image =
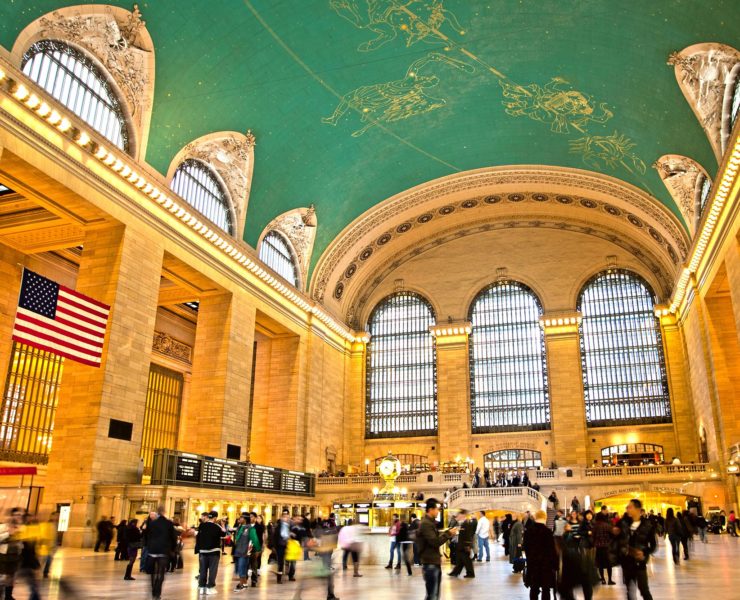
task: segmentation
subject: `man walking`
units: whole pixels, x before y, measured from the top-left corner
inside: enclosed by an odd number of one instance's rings
[[[642,502],[638,499],[632,499],[629,503],[626,510],[627,514],[619,523],[621,534],[619,541],[622,560],[623,576],[627,591],[628,600],[635,600],[634,586],[638,587],[643,600],[653,600],[649,589],[647,565],[651,554],[655,552],[657,545],[654,528],[648,519],[642,515]]]
[[[291,522],[290,513],[287,509],[282,512],[280,519],[276,524],[273,530],[271,543],[277,558],[277,583],[282,585],[285,565],[285,552],[288,541],[291,536]]]
[[[453,577],[458,577],[461,573],[464,566],[465,569],[465,578],[474,578],[475,576],[471,555],[473,550],[473,545],[476,529],[476,525],[466,510],[461,509],[457,518],[457,522],[461,524],[458,537],[457,560],[456,567],[448,574]]]
[[[441,574],[441,558],[439,548],[458,533],[457,528],[452,528],[445,532],[440,534],[436,521],[439,514],[439,505],[435,499],[431,498],[426,501],[426,513],[421,522],[417,536],[417,543],[419,547],[419,553],[425,582],[426,592],[425,600],[439,600],[439,593]]]
[[[221,553],[221,540],[225,536],[225,532],[217,522],[218,514],[215,510],[207,513],[207,519],[200,523],[197,531],[195,552],[199,555],[199,595],[215,595],[216,579]]]
[[[480,511],[480,517],[477,523],[476,534],[478,541],[478,562],[482,562],[483,558],[484,548],[486,555],[486,562],[490,562],[490,548],[489,544],[490,528],[491,528],[490,523],[485,514],[485,511]]]
[[[152,600],[160,600],[162,592],[163,583],[170,559],[171,554],[175,552],[177,543],[177,536],[172,522],[164,516],[164,507],[160,506],[157,511],[149,513],[149,520],[146,531],[147,560],[151,571]]]

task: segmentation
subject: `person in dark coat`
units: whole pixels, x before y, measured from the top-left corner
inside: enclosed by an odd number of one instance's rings
[[[618,527],[620,531],[619,542],[624,581],[627,588],[628,600],[635,600],[634,586],[638,588],[644,600],[653,600],[649,589],[647,564],[651,555],[655,552],[657,545],[654,527],[643,514],[641,501],[633,498],[628,505],[626,516],[620,520]]]
[[[478,524],[472,520],[471,515],[464,509],[459,512],[457,521],[460,525],[460,530],[458,535],[457,558],[457,562],[455,567],[449,574],[449,576],[456,577],[461,574],[463,567],[465,568],[465,578],[475,578],[472,560],[472,555],[475,533]]]
[[[524,529],[523,548],[527,561],[525,585],[530,588],[530,600],[537,600],[541,596],[542,600],[550,600],[551,592],[556,586],[556,574],[559,562],[552,531],[546,526],[547,514],[543,511],[538,511],[535,515],[535,523]]]
[[[417,542],[419,546],[419,551],[426,591],[426,600],[439,600],[439,594],[441,570],[441,564],[440,547],[446,543],[449,539],[458,534],[457,528],[452,528],[441,534],[437,527],[436,520],[439,514],[439,502],[432,497],[426,501],[426,513],[421,522],[417,536]]]
[[[149,514],[150,519],[147,528],[147,538],[148,561],[151,561],[151,574],[152,596],[153,600],[159,600],[161,596],[163,583],[171,555],[176,551],[177,537],[173,523],[164,516],[164,507],[159,507],[157,511]]]
[[[138,551],[142,544],[142,534],[138,527],[138,519],[131,519],[128,523],[126,528],[122,535],[127,552],[128,562],[125,573],[124,580],[135,580],[132,576],[132,571],[137,557]]]
[[[125,519],[122,519],[116,527],[116,546],[114,558],[115,561],[119,561],[127,560],[127,556],[125,534],[128,523]]]
[[[509,542],[510,532],[513,525],[512,514],[506,514],[504,520],[501,525],[501,531],[503,539],[504,554],[508,556],[509,554]]]

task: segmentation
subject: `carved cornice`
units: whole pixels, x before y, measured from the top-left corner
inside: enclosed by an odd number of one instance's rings
[[[696,161],[684,156],[671,154],[662,156],[653,165],[679,208],[693,237],[696,229],[697,218],[700,208],[698,201],[701,191],[696,188],[700,181],[710,180],[707,172]]]
[[[659,284],[661,296],[667,297],[671,294],[673,280],[670,262],[664,256],[663,260],[653,253],[653,243],[649,246],[636,243],[634,239],[627,238],[610,229],[585,220],[558,220],[551,216],[534,215],[521,219],[503,217],[497,220],[491,218],[472,221],[441,231],[437,230],[431,235],[389,257],[380,264],[375,263],[371,278],[358,278],[360,285],[350,291],[343,287],[342,298],[346,300],[345,322],[356,328],[361,326],[362,316],[361,312],[368,310],[368,302],[373,292],[395,270],[404,263],[446,243],[463,237],[492,231],[519,228],[553,229],[590,235],[613,243],[623,248],[644,264]]]
[[[155,332],[153,339],[153,351],[163,355],[188,364],[192,363],[192,352],[193,348],[189,345],[176,339],[164,332]]]
[[[625,220],[635,227],[643,229],[652,237],[654,242],[663,246],[676,266],[684,259],[688,251],[688,236],[676,217],[661,203],[635,188],[612,178],[578,170],[543,167],[516,168],[502,167],[481,170],[450,176],[418,187],[398,195],[369,210],[344,230],[322,255],[311,282],[311,296],[320,301],[324,301],[329,285],[336,300],[337,285],[355,274],[363,263],[395,237],[460,210],[513,202],[550,203],[577,206],[586,209],[603,211],[612,217]],[[590,191],[589,197],[576,196],[571,193],[558,193],[562,189]],[[400,215],[414,210],[419,213],[412,219],[400,219]],[[459,198],[466,192],[470,192],[465,199],[443,203],[446,198]],[[633,207],[640,216],[634,214],[624,207]],[[621,207],[614,206],[609,199],[620,202]],[[528,192],[517,192],[517,187],[524,188]],[[337,272],[341,263],[343,274]],[[486,195],[474,196],[476,192]]]

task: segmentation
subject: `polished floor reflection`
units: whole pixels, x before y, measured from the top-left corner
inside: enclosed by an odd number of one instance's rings
[[[675,567],[666,553],[664,540],[651,566],[651,586],[655,600],[697,599],[726,600],[739,598],[736,568],[740,554],[740,539],[723,536],[710,536],[710,543],[705,545],[695,542],[691,559]],[[125,563],[113,562],[113,553],[103,554],[71,549],[59,551],[53,567],[51,579],[42,583],[42,598],[51,600],[90,599],[143,599],[149,597],[148,579],[142,574],[136,574],[137,581],[122,581]],[[350,571],[337,570],[336,595],[343,600],[421,600],[424,596],[423,584],[418,567],[411,578],[404,573],[373,566],[364,568],[364,578],[353,578]],[[442,598],[496,597],[510,599],[527,599],[528,591],[523,587],[521,575],[512,574],[500,546],[495,549],[491,563],[476,563],[476,578],[454,580],[444,575]],[[231,557],[224,555],[219,576],[217,598],[253,598],[263,600],[291,600],[295,594],[295,583],[275,584],[274,565],[263,567],[263,576],[258,587],[235,593]],[[194,600],[198,598],[196,581],[197,563],[191,549],[186,549],[185,569],[166,578],[162,600]],[[596,588],[595,598],[607,600],[624,598],[623,585]],[[302,594],[305,600],[326,598],[324,583],[315,582]],[[70,594],[60,590],[58,580],[61,576],[74,584],[75,592]],[[28,591],[20,583],[13,595],[18,600],[28,599]],[[299,563],[299,578],[309,570],[309,564]]]

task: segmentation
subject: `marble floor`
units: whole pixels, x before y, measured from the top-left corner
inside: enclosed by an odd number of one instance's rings
[[[737,569],[740,557],[740,539],[723,535],[710,537],[710,543],[705,545],[694,542],[692,559],[674,567],[663,541],[655,558],[651,563],[650,583],[655,600],[692,600],[702,598],[706,600],[727,600],[740,598],[740,586]],[[113,552],[96,554],[90,551],[63,549],[57,554],[50,579],[42,582],[41,593],[43,600],[104,599],[136,600],[149,598],[149,582],[145,575],[135,573],[137,581],[122,581],[125,563],[113,562]],[[364,578],[353,578],[350,571],[336,571],[336,594],[343,600],[420,600],[425,596],[419,567],[412,576],[374,566],[363,568]],[[495,597],[515,600],[528,598],[528,590],[523,587],[521,575],[512,574],[499,544],[490,563],[476,563],[476,578],[455,580],[444,575],[441,598]],[[294,597],[296,583],[276,585],[272,565],[263,568],[264,574],[258,587],[234,594],[230,557],[224,555],[218,579],[218,598],[250,598],[262,600],[288,600]],[[167,576],[164,587],[163,600],[194,600],[198,598],[196,582],[197,562],[191,550],[186,549],[185,570]],[[594,597],[605,600],[625,598],[623,585],[598,587]],[[304,600],[325,599],[325,588],[317,582],[304,591]],[[16,600],[27,600],[28,592],[20,583],[14,592]],[[63,591],[59,586],[59,577],[72,583],[75,592]],[[299,563],[298,577],[307,567],[306,563]]]

